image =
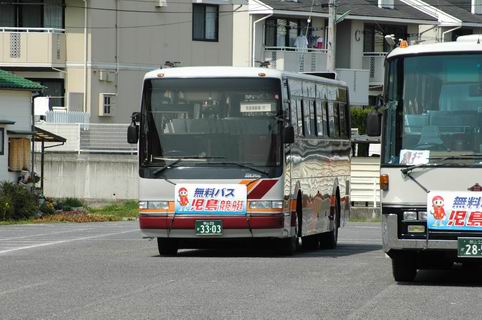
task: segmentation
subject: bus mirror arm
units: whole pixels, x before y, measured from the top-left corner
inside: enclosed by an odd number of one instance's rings
[[[283,143],[288,144],[294,143],[295,138],[294,135],[294,129],[291,125],[287,127],[284,127],[283,132]]]
[[[138,112],[134,112],[131,117],[131,123],[128,128],[127,137],[127,139],[128,143],[132,144],[136,144],[138,142],[139,134],[139,127],[136,122],[140,121],[140,113]]]

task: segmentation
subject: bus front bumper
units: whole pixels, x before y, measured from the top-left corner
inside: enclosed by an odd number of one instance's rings
[[[398,219],[396,214],[382,214],[382,234],[384,250],[387,253],[393,250],[457,250],[458,247],[457,240],[446,240],[408,239],[398,239]]]
[[[189,238],[282,238],[290,236],[291,228],[291,220],[289,212],[264,216],[171,216],[160,216],[140,215],[139,222],[142,233],[149,237]],[[195,228],[195,220],[221,220],[223,224],[223,230],[222,235],[214,235],[210,236],[196,235]]]

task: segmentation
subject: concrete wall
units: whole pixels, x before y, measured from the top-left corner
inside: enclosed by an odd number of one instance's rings
[[[133,155],[101,154],[52,153],[46,153],[45,157],[44,188],[45,195],[49,197],[73,197],[85,199],[102,199],[106,200],[119,199],[138,199],[138,167],[137,156]],[[40,164],[39,157],[36,157],[36,167],[40,170]]]
[[[11,181],[16,181],[18,174],[13,172],[8,172],[8,158],[9,154],[8,149],[8,137],[7,130],[20,131],[31,131],[31,91],[13,90],[0,90],[0,120],[5,120],[14,121],[15,125],[6,125],[1,127],[5,128],[4,147],[5,151],[3,155],[0,155],[0,181],[10,180]]]

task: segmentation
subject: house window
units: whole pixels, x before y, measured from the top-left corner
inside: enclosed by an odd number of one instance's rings
[[[108,116],[112,115],[116,102],[116,96],[115,94],[107,93],[101,93],[99,97],[99,116]]]
[[[0,128],[0,155],[4,155],[4,138],[5,140],[4,131],[5,129],[4,128]]]
[[[309,42],[308,47],[314,47],[316,41],[312,34],[313,32],[311,24],[307,25],[306,20],[300,19],[286,19],[268,18],[265,23],[265,46],[271,47],[275,46],[280,47],[294,47],[296,39],[299,35],[306,35]]]
[[[32,28],[55,28],[62,29],[64,26],[64,4],[63,0],[2,0],[0,6],[0,26],[5,27]]]
[[[193,4],[193,22],[192,39],[198,41],[218,41],[218,28],[219,10],[219,6],[217,5],[197,4]]]
[[[9,149],[8,166],[10,171],[16,172],[29,169],[30,153],[30,140],[27,138],[9,138]]]

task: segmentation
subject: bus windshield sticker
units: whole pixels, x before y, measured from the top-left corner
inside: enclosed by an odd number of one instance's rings
[[[238,184],[179,184],[175,186],[176,214],[198,214],[221,215],[225,214],[242,215],[246,214],[247,193],[247,189],[246,185]]]
[[[425,164],[429,163],[430,151],[428,150],[416,150],[402,149],[400,152],[400,159],[399,164],[410,165],[416,165]]]
[[[240,112],[244,113],[253,112],[275,112],[276,110],[276,105],[273,103],[269,103],[249,102],[242,102],[240,105]]]
[[[459,192],[432,191],[427,195],[427,226],[429,229],[440,230],[482,231],[482,194],[478,192],[463,191]]]

